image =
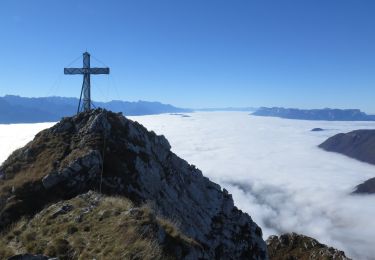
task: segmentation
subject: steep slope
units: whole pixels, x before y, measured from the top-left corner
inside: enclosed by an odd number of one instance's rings
[[[160,217],[177,222],[182,234],[197,242],[202,248],[199,257],[207,259],[265,259],[267,256],[265,243],[262,239],[262,231],[249,216],[235,207],[231,195],[225,190],[221,190],[220,186],[210,181],[197,169],[171,152],[169,143],[164,137],[148,131],[141,125],[118,114],[98,109],[69,118],[66,118],[51,128],[38,133],[33,141],[13,153],[0,168],[0,229],[4,230],[21,217],[35,214],[47,205],[65,199],[70,199],[91,190],[101,190],[104,194],[126,197],[134,204],[139,206],[147,202]]]
[[[372,164],[375,164],[375,130],[357,130],[347,133],[341,133],[327,139],[326,141],[319,145],[319,147],[327,151],[340,153],[355,159]],[[375,193],[375,177],[361,184],[356,187],[355,193]]]
[[[344,252],[338,250],[320,243],[316,240],[312,238],[294,233],[289,233],[278,236],[272,236],[267,239],[268,250],[269,252],[269,256],[271,260],[338,260],[347,260],[350,259],[346,257]]]

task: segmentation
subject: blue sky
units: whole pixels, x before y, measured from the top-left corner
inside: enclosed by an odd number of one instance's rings
[[[262,106],[279,106],[309,108],[333,107],[344,108],[360,108],[368,112],[375,112],[375,1],[336,0],[253,0],[160,0],[106,1],[2,0],[0,6],[0,95],[13,94],[24,96],[79,96],[82,76],[63,76],[63,68],[87,49],[91,54],[111,68],[111,76],[92,76],[93,98],[97,100],[119,99],[132,101],[141,100],[159,101],[185,107]],[[78,59],[72,66],[81,66],[82,61]],[[91,64],[101,66],[94,59]]]

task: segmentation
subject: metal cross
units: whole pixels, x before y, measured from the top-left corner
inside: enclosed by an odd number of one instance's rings
[[[90,65],[90,55],[88,52],[84,52],[86,53],[83,53],[83,68],[64,68],[64,74],[70,74],[68,75],[79,74],[83,74],[83,82],[82,86],[80,99],[78,107],[78,113],[80,110],[80,105],[82,96],[82,92],[84,94],[83,103],[83,110],[88,112],[91,108],[91,96],[90,75],[93,74],[109,74],[109,68],[91,68]]]

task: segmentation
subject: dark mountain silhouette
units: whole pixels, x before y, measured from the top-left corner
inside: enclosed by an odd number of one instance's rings
[[[320,132],[325,130],[321,128],[320,128],[314,128],[310,130],[313,132]]]
[[[0,97],[0,123],[24,123],[47,122],[52,122],[60,120],[62,117],[76,115],[79,100],[77,98],[57,97],[51,97],[29,98],[11,95]],[[121,112],[129,116],[136,115],[145,115],[165,113],[176,113],[193,112],[189,109],[178,108],[168,104],[163,104],[159,102],[153,102],[143,101],[133,102],[121,101],[99,102],[93,102],[95,107],[100,107],[117,112]]]
[[[326,141],[319,145],[319,147],[327,151],[340,153],[363,162],[369,163],[375,165],[375,130],[357,130],[347,133],[340,133],[329,138]],[[375,177],[361,184],[356,187],[355,193],[375,193]]]
[[[355,159],[368,163],[375,164],[375,130],[357,130],[347,133],[340,133],[329,138],[318,146],[322,148],[327,151],[335,152],[340,153]]]
[[[375,192],[375,178],[372,178],[358,185],[355,190],[354,193],[363,194],[374,194]]]
[[[375,121],[375,115],[368,115],[358,109],[332,109],[328,108],[322,109],[314,109],[306,110],[293,108],[271,107],[273,108],[262,107],[251,114],[257,116],[262,116],[277,117],[289,119],[312,120],[342,121]]]
[[[215,108],[200,108],[195,110],[198,111],[204,111],[208,112],[221,111],[242,111],[246,112],[247,111],[251,112],[257,110],[257,108],[251,107],[220,107],[222,108],[219,107]]]

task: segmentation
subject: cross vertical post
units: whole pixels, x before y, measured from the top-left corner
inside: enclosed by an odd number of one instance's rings
[[[90,63],[90,55],[88,52],[84,52],[86,53],[83,53],[83,67],[81,68],[64,68],[64,74],[70,75],[77,74],[82,74],[83,76],[83,83],[82,85],[80,101],[78,107],[78,113],[80,110],[80,104],[82,96],[82,92],[83,94],[83,111],[89,111],[91,108],[91,89],[90,78],[91,74],[109,74],[109,68],[91,68]]]
[[[83,67],[84,71],[83,88],[83,92],[84,96],[83,101],[83,105],[84,111],[89,111],[91,108],[91,97],[90,74],[90,55],[88,52],[84,52],[86,53],[83,53]]]

